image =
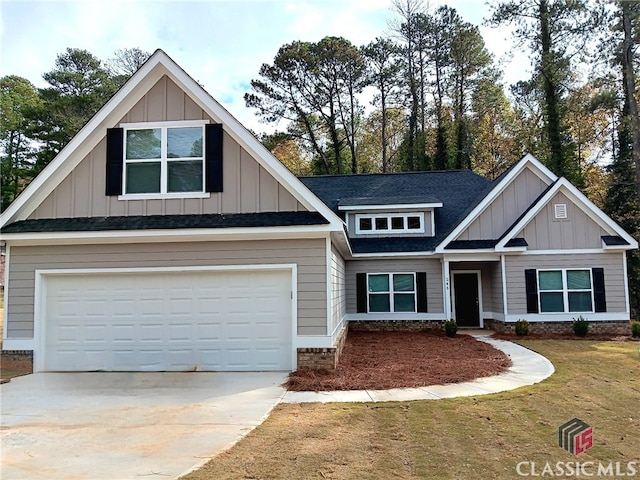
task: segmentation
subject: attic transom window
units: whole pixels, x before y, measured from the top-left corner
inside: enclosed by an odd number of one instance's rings
[[[355,216],[356,224],[356,234],[379,234],[384,233],[388,234],[413,233],[424,233],[424,212],[417,213],[376,214],[359,214]]]
[[[164,194],[171,195],[204,192],[204,122],[186,122],[124,125],[124,157],[123,192],[127,195]]]

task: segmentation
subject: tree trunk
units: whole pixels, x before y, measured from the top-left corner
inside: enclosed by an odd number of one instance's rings
[[[545,97],[545,109],[546,117],[545,128],[547,132],[550,150],[551,169],[559,176],[567,176],[563,154],[560,120],[558,93],[553,70],[553,61],[552,42],[549,24],[549,16],[547,0],[540,0],[539,7],[540,34],[541,48],[541,72],[543,80]]]
[[[622,21],[624,36],[622,54],[622,66],[625,98],[628,105],[633,148],[632,153],[633,161],[635,165],[636,175],[636,190],[640,201],[640,118],[638,108],[638,104],[635,97],[636,86],[633,59],[634,39],[631,18],[631,2],[620,1],[619,4],[622,11]]]

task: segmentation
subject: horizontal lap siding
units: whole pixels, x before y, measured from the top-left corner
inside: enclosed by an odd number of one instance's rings
[[[626,312],[625,289],[623,263],[623,254],[617,253],[595,253],[591,254],[534,255],[506,256],[506,270],[509,314],[527,314],[525,279],[524,271],[528,269],[599,268],[604,268],[607,309],[607,313]]]
[[[441,263],[439,259],[419,260],[373,260],[351,261],[347,262],[346,267],[346,271],[347,313],[357,313],[356,274],[361,273],[425,272],[427,273],[427,305],[428,313],[444,313],[442,283],[442,270]]]
[[[10,259],[7,310],[8,319],[7,334],[9,338],[31,337],[33,333],[35,270],[93,268],[120,268],[249,265],[294,263],[298,265],[298,334],[325,334],[327,309],[326,298],[326,268],[325,239],[301,240],[172,243],[166,244],[85,245],[36,247],[12,247]]]
[[[340,254],[332,246],[331,259],[331,270],[332,292],[332,330],[334,330],[340,323],[346,313],[346,265],[344,260]]]

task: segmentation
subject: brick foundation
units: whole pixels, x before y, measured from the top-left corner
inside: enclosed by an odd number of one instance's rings
[[[29,350],[2,350],[0,353],[0,370],[24,371],[26,373],[33,373],[33,351]]]
[[[631,331],[629,321],[595,321],[589,322],[589,333],[597,334],[616,335],[630,335]],[[561,322],[529,322],[529,333],[534,334],[573,334],[573,321],[565,321]],[[499,333],[515,334],[515,322],[510,322],[506,323],[501,321],[491,320],[484,320],[485,327],[493,330]]]
[[[317,348],[297,348],[297,369],[326,370],[332,370],[336,368],[347,337],[347,324],[341,330],[333,347]]]
[[[395,331],[412,332],[439,329],[440,330],[444,329],[445,320],[384,320],[380,321],[349,321],[349,330],[354,331]]]

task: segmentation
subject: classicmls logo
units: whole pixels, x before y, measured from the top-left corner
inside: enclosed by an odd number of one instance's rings
[[[560,426],[558,430],[558,442],[560,447],[569,452],[577,456],[593,446],[593,429],[583,421],[577,418],[573,418],[573,419]]]

